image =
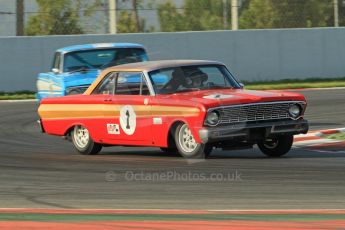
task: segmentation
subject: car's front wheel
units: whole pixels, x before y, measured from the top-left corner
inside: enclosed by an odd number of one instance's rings
[[[260,141],[257,144],[260,150],[266,155],[270,157],[279,157],[289,152],[293,144],[293,135],[282,135],[280,136]]]
[[[200,159],[205,158],[210,155],[210,154],[212,150],[212,146],[206,145],[208,144],[197,143],[194,138],[187,124],[181,123],[183,124],[178,125],[175,132],[175,141],[178,152],[184,157],[187,158],[191,158]]]
[[[80,125],[76,125],[78,126],[75,126],[71,133],[71,138],[75,148],[78,152],[84,155],[94,155],[100,152],[102,148],[103,147],[99,144],[94,142],[91,137],[88,130],[84,127]]]

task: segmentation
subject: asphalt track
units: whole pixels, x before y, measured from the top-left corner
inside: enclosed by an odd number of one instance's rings
[[[166,155],[155,148],[132,148],[116,147],[106,148],[97,156],[83,156],[75,153],[70,143],[58,137],[50,136],[40,133],[35,121],[37,106],[36,102],[0,102],[0,208],[89,208],[122,209],[205,209],[209,210],[250,209],[345,209],[345,155],[338,153],[322,153],[299,149],[294,149],[285,157],[278,159],[270,159],[263,156],[257,149],[242,151],[215,151],[211,158],[204,161],[189,161],[177,156]],[[301,91],[306,95],[309,105],[306,116],[311,125],[311,129],[323,129],[345,127],[345,89],[331,89],[333,90]]]

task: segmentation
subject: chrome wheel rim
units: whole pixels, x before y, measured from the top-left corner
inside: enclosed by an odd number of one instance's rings
[[[179,144],[183,151],[187,153],[191,153],[198,147],[198,143],[196,143],[196,142],[191,132],[191,131],[186,124],[184,124],[179,131]]]
[[[90,137],[89,134],[88,130],[82,126],[76,126],[74,129],[74,133],[73,137],[74,139],[74,143],[75,143],[77,147],[82,149],[86,147],[88,145]]]
[[[274,139],[268,139],[264,141],[263,144],[267,149],[273,149],[277,147],[279,143],[279,141]]]

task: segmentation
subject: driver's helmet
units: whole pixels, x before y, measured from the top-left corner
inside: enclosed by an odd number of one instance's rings
[[[208,80],[208,78],[207,74],[198,69],[191,69],[193,70],[188,70],[187,74],[186,72],[187,83],[190,85],[198,86],[202,86],[204,82]]]
[[[118,52],[113,61],[115,65],[118,65],[132,63],[138,62],[140,61],[138,57],[132,54],[130,51],[126,50],[121,50],[123,51],[118,51]]]

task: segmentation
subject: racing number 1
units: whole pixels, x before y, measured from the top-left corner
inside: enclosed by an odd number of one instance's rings
[[[120,110],[120,118],[119,116],[120,124],[122,129],[126,135],[133,135],[135,131],[136,127],[136,114],[132,106],[130,105],[124,105]]]
[[[130,129],[129,118],[130,118],[130,114],[128,110],[126,111],[127,121],[126,129]]]

